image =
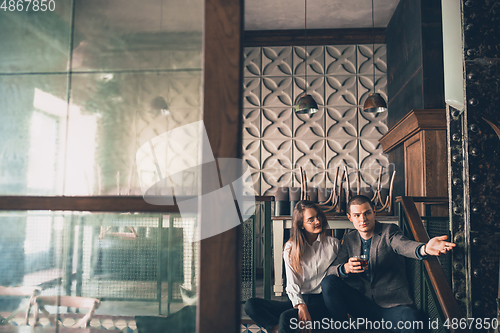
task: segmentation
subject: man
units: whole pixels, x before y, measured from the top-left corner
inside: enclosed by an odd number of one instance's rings
[[[338,255],[321,284],[325,303],[334,321],[348,321],[347,314],[360,319],[355,321],[361,323],[368,320],[377,325],[385,323],[384,328],[400,332],[415,332],[419,329],[414,325],[409,329],[403,327],[405,323],[419,321],[418,311],[412,306],[413,302],[410,297],[403,256],[421,260],[430,255],[436,256],[446,253],[455,247],[454,243],[446,242],[447,236],[434,237],[426,244],[410,240],[403,235],[401,229],[395,224],[378,223],[375,219],[375,212],[372,202],[365,196],[359,195],[354,197],[347,203],[347,216],[356,229],[344,235],[343,241]],[[355,257],[363,254],[368,256],[368,269],[364,270],[360,259]]]

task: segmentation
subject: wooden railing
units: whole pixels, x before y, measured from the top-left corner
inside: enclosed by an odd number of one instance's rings
[[[424,260],[425,272],[432,286],[433,293],[440,308],[444,319],[441,324],[447,320],[450,324],[449,331],[453,333],[458,332],[468,332],[468,329],[452,328],[452,320],[459,320],[464,317],[454,296],[441,265],[436,257],[432,256]],[[445,203],[449,200],[446,198],[415,197],[404,197],[396,197],[396,202],[400,203],[406,217],[406,221],[410,229],[415,241],[421,242],[425,243],[429,241],[429,236],[424,226],[420,215],[416,207],[415,202],[432,203]]]
[[[146,202],[143,196],[127,196],[123,195],[117,196],[106,196],[101,196],[0,196],[0,211],[33,210],[72,211],[114,212],[146,212],[151,213],[155,212],[166,213],[179,213],[179,209],[177,205],[154,205]],[[248,197],[257,201],[272,201],[274,197],[268,196]],[[194,197],[187,197],[177,196],[175,200],[185,200]]]

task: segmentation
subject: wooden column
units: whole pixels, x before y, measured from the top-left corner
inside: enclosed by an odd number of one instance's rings
[[[243,0],[205,0],[204,46],[204,85],[203,119],[214,158],[242,158],[242,87],[242,62]],[[197,332],[205,333],[240,332],[241,307],[240,292],[241,254],[242,246],[241,225],[218,235],[202,240],[200,246],[200,256],[197,317]],[[234,205],[234,201],[227,204]]]
[[[384,153],[388,153],[400,146],[404,146],[404,158],[405,196],[447,197],[447,160],[446,137],[446,120],[445,109],[424,109],[422,110],[413,110],[390,129],[388,133],[379,140],[383,148]],[[448,212],[447,207],[432,207],[432,216],[446,216]],[[424,215],[423,204],[417,204],[420,214]]]

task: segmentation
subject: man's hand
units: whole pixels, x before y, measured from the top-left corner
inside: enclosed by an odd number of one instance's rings
[[[363,273],[364,271],[362,267],[361,261],[359,258],[351,257],[348,262],[344,264],[343,269],[344,267],[344,272],[348,274],[351,273]]]
[[[306,304],[299,304],[297,305],[298,311],[298,316],[299,322],[303,322],[303,325],[304,329],[300,331],[302,332],[305,333],[311,333],[311,329],[306,328],[308,320],[309,321],[311,321],[311,317],[307,307]]]
[[[452,250],[456,245],[455,243],[450,242],[446,242],[447,237],[448,236],[445,235],[436,237],[430,239],[428,243],[424,245],[424,251],[429,255],[438,256],[441,254],[446,254],[447,252]]]

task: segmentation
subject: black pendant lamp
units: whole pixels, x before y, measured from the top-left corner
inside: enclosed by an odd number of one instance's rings
[[[168,105],[164,98],[161,96],[156,96],[150,103],[150,111],[154,113],[156,115],[160,114],[164,115],[168,115],[170,113]]]
[[[304,92],[297,96],[295,103],[295,114],[307,114],[311,115],[319,111],[318,106],[316,102],[312,96],[307,93],[307,85],[308,87],[307,78],[307,56],[308,54],[306,45],[307,41],[307,0],[305,0],[305,21],[304,26],[305,46],[304,44],[305,52],[305,61],[304,59],[305,66],[305,85]]]
[[[317,112],[319,110],[316,102],[312,96],[304,92],[304,93],[300,94],[297,99],[295,103],[295,112],[298,114],[313,114]]]
[[[374,92],[376,91],[375,87],[376,83],[375,74],[375,66],[374,61],[375,55],[374,44],[375,40],[374,35],[374,4],[373,0],[372,1],[372,40],[373,42],[372,47],[373,53],[372,57],[373,69],[373,75],[374,93],[371,93],[367,98],[364,103],[363,110],[369,113],[381,113],[387,111],[387,106],[386,102],[383,97],[379,94]]]

